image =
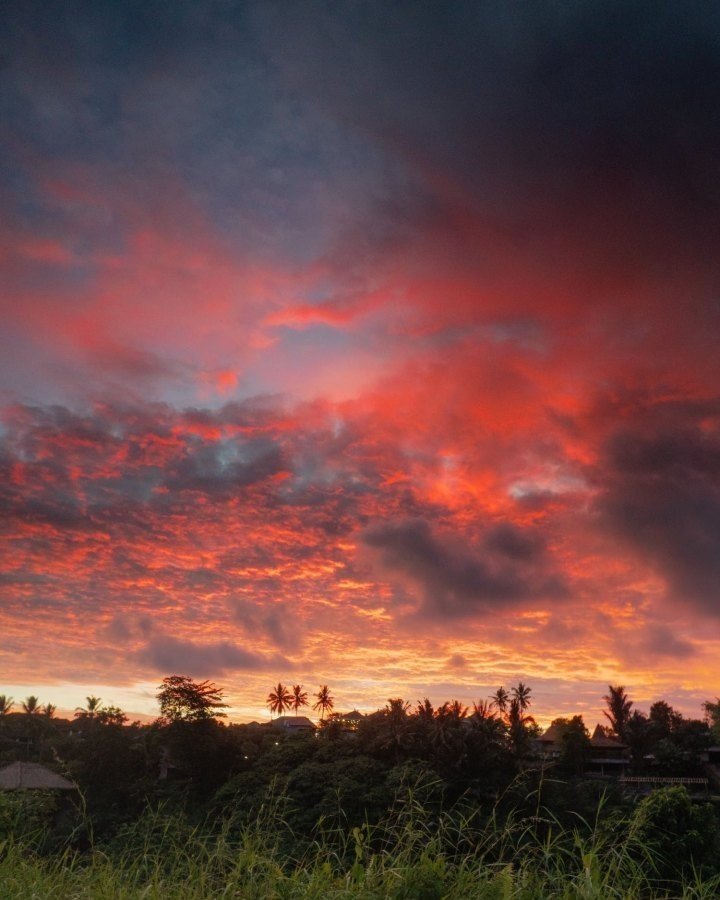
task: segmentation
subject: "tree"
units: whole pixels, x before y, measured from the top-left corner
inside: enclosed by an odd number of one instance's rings
[[[532,692],[530,687],[521,682],[519,682],[517,686],[512,689],[512,696],[513,700],[517,701],[518,706],[521,713],[526,712],[531,703],[530,697]]]
[[[500,686],[492,696],[491,694],[491,706],[495,708],[503,714],[507,712],[510,696],[503,686]]]
[[[533,729],[538,730],[533,716],[526,714],[531,704],[531,688],[520,681],[517,686],[512,689],[512,696],[507,707],[506,717],[510,744],[517,759],[526,755],[530,747],[530,741]]]
[[[128,721],[128,717],[118,706],[110,705],[99,710],[97,714],[97,720],[101,725],[122,726]]]
[[[10,713],[14,705],[14,699],[3,694],[0,697],[0,717],[4,716]]]
[[[268,695],[266,702],[272,715],[273,711],[281,716],[286,709],[290,709],[293,703],[293,694],[281,683],[279,683]]]
[[[714,735],[715,739],[720,740],[720,698],[716,698],[715,702],[707,700],[703,704],[703,710],[705,714],[705,718],[709,725]]]
[[[652,704],[649,713],[649,719],[654,735],[658,739],[667,738],[676,733],[682,724],[683,720],[683,716],[664,700],[659,700]]]
[[[473,702],[473,712],[471,718],[478,721],[494,718],[494,714],[492,710],[492,703],[485,700],[480,700],[477,702]]]
[[[551,728],[555,728],[561,733],[562,748],[560,763],[578,775],[582,774],[585,762],[591,750],[590,736],[581,715],[576,715],[571,718],[556,718],[551,724]]]
[[[334,700],[331,696],[327,685],[323,685],[314,696],[317,698],[317,702],[313,706],[313,710],[321,710],[321,721],[324,717],[325,713],[333,709],[334,704]]]
[[[158,689],[157,697],[162,717],[172,722],[208,720],[226,716],[220,710],[228,706],[223,701],[223,691],[210,681],[196,682],[187,676],[176,676],[165,677]]]
[[[608,707],[604,714],[611,724],[614,735],[625,742],[625,731],[631,715],[631,711],[633,703],[628,697],[623,686],[616,686],[608,685],[609,694],[602,697]]]
[[[432,721],[435,714],[434,708],[430,700],[426,697],[423,701],[418,701],[415,712],[416,717],[421,720],[427,722]]]
[[[716,858],[719,833],[717,817],[710,803],[694,803],[683,786],[657,789],[639,802],[633,812],[630,826],[634,839],[632,846],[642,852],[644,861],[649,849],[658,874],[662,878],[677,880],[684,872],[692,872],[696,875],[702,865]]]
[[[303,685],[295,684],[292,689],[292,694],[293,694],[291,703],[292,707],[295,711],[296,717],[300,707],[308,705],[308,696],[307,692],[303,691]]]
[[[94,720],[100,711],[101,707],[101,698],[93,696],[88,696],[86,699],[86,707],[76,707],[75,717],[83,719]]]
[[[39,715],[41,708],[38,697],[32,695],[27,697],[25,701],[22,702],[22,708],[26,715],[30,716]]]
[[[57,707],[51,703],[47,703],[43,708],[43,716],[47,719],[51,719],[54,717]]]

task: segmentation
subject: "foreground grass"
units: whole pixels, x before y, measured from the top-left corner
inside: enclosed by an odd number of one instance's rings
[[[400,900],[545,900],[580,898],[602,900],[643,898],[717,898],[720,894],[720,877],[702,879],[691,872],[678,882],[659,881],[651,849],[639,845],[631,828],[579,821],[576,829],[563,828],[550,817],[539,814],[528,819],[478,824],[473,817],[455,813],[432,814],[411,793],[381,825],[359,828],[319,827],[315,842],[298,854],[297,844],[284,821],[281,801],[268,801],[250,826],[231,816],[219,827],[190,827],[182,816],[150,811],[103,851],[39,853],[41,834],[0,840],[0,896],[5,900],[99,898],[111,900],[230,898],[318,898],[394,898]]]

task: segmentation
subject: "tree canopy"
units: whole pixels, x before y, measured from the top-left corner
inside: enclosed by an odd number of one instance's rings
[[[196,682],[187,676],[174,675],[164,678],[157,695],[162,717],[171,721],[194,721],[207,720],[226,716],[221,710],[228,706],[223,701],[223,691],[210,681]]]

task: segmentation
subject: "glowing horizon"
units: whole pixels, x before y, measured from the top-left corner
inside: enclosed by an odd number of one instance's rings
[[[165,675],[183,673],[223,686],[234,719],[257,718],[273,683],[329,684],[340,709],[376,710],[390,698],[473,701],[520,680],[530,683],[539,720],[584,713],[588,726],[599,720],[608,684],[623,684],[639,709],[663,698],[686,715],[701,717],[701,702],[720,695],[720,391],[717,160],[720,146],[712,84],[720,50],[704,14],[688,9],[681,23],[668,13],[538,4],[520,13],[467,5],[368,4],[350,8],[268,2],[257,5],[161,4],[142,16],[109,1],[71,22],[57,10],[10,3],[1,15],[8,37],[3,123],[0,398],[0,691],[22,699],[21,689],[71,710],[91,692],[134,713],[155,714],[154,688]]]

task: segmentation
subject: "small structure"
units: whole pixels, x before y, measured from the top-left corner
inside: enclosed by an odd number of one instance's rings
[[[57,774],[39,763],[23,762],[16,762],[0,769],[0,790],[75,790],[75,785],[67,779]]]
[[[283,730],[290,733],[312,733],[316,730],[316,726],[308,717],[302,716],[280,716],[270,723],[271,727]]]
[[[601,726],[597,725],[590,741],[591,747],[591,756],[587,773],[598,775],[619,777],[623,775],[630,763],[627,745],[616,739],[606,735]]]
[[[536,745],[539,755],[545,760],[558,760],[562,754],[565,745],[563,741],[563,736],[566,732],[566,728],[562,725],[553,722],[541,736],[536,739]]]
[[[340,727],[341,731],[353,732],[357,731],[360,722],[367,717],[354,708],[351,712],[345,713],[334,712],[329,715],[327,720],[327,724],[334,724]]]

